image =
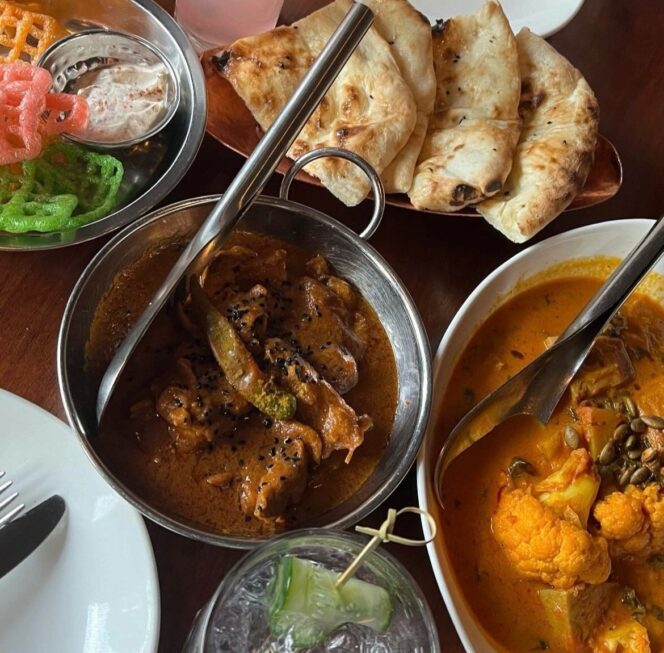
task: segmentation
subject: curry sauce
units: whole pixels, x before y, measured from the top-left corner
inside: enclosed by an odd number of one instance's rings
[[[395,362],[390,342],[375,312],[350,284],[335,276],[325,260],[272,237],[236,231],[206,274],[203,290],[232,323],[257,366],[256,372],[298,397],[298,409],[292,420],[271,420],[231,388],[202,334],[181,306],[162,312],[132,359],[110,404],[96,447],[103,460],[124,484],[156,509],[204,529],[237,536],[262,537],[284,528],[313,522],[357,492],[371,474],[387,444],[396,409],[397,383]],[[183,249],[177,241],[147,253],[118,277],[96,312],[87,352],[91,377],[98,379],[120,342]],[[343,412],[344,433],[328,432],[337,408]],[[355,431],[353,444],[343,440],[349,428]],[[332,402],[318,412],[317,401]],[[288,356],[277,353],[289,347]],[[327,318],[334,311],[334,323]]]
[[[602,608],[606,638],[596,635],[599,625],[586,637],[569,638],[561,643],[561,624],[553,623],[544,608],[539,592],[549,585],[533,578],[538,570],[534,562],[529,568],[530,577],[514,563],[515,553],[510,556],[496,530],[495,517],[506,485],[518,487],[523,496],[537,495],[536,485],[564,466],[572,454],[564,436],[569,426],[582,443],[572,442],[575,447],[583,448],[583,429],[579,424],[578,405],[589,404],[588,410],[600,410],[597,398],[581,402],[568,390],[546,427],[525,415],[508,420],[452,462],[443,480],[442,496],[445,509],[440,511],[443,536],[437,544],[444,547],[466,602],[497,650],[517,653],[530,651],[623,653],[664,650],[664,565],[651,563],[664,551],[652,550],[649,557],[640,554],[616,556],[619,542],[609,541],[611,572],[605,585],[621,592],[610,608]],[[549,341],[560,335],[601,285],[600,278],[574,278],[550,279],[515,295],[496,310],[476,331],[458,360],[444,398],[436,431],[441,439],[472,406],[542,353]],[[622,382],[617,392],[622,397],[629,397],[644,415],[664,414],[664,308],[645,295],[634,295],[622,311],[623,324],[616,334],[631,343],[636,330],[648,337],[647,351],[631,355],[635,377]],[[621,624],[610,620],[624,612],[637,623],[634,628],[651,641],[648,649],[641,640],[628,649],[619,642]],[[597,500],[622,492],[611,468],[605,467]],[[517,456],[532,467],[533,476],[511,480],[506,472]],[[603,530],[591,512],[587,536],[606,556],[607,546],[601,542]],[[555,576],[566,562],[560,554],[553,566]],[[522,545],[519,556],[542,554]],[[654,471],[642,488],[657,483]],[[558,589],[572,585],[556,577]],[[524,528],[515,517],[510,528]],[[536,545],[546,549],[546,536]],[[600,467],[596,452],[594,466]],[[608,641],[615,634],[617,643]]]

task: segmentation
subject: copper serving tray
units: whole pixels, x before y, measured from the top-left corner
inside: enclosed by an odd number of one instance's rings
[[[202,60],[208,96],[207,132],[218,141],[232,150],[247,157],[253,150],[262,135],[262,131],[243,101],[237,94],[231,84],[218,73],[212,61],[212,52],[204,53]],[[609,140],[600,135],[596,147],[594,162],[584,187],[566,210],[586,208],[603,202],[614,196],[621,187],[623,176],[621,160],[615,147]],[[386,203],[399,207],[416,211],[405,194],[389,194]],[[311,185],[322,186],[319,180],[301,171],[296,178]],[[440,213],[444,215],[457,215],[478,216],[477,212],[469,207],[454,213]],[[283,175],[291,164],[285,158],[276,169]]]

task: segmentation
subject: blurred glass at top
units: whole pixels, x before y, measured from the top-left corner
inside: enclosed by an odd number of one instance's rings
[[[242,37],[261,33],[273,29],[276,25],[284,0],[176,0],[175,14],[178,22],[188,35],[199,52],[220,45],[227,45]]]
[[[184,649],[185,653],[390,653],[395,652],[422,653],[439,653],[440,649],[434,620],[421,590],[404,567],[381,546],[365,559],[353,578],[361,581],[362,589],[346,585],[353,596],[353,608],[363,614],[364,618],[348,624],[341,619],[314,641],[302,642],[302,629],[310,636],[311,627],[330,617],[330,586],[305,584],[293,574],[285,579],[279,572],[287,558],[293,558],[334,573],[335,579],[360,552],[368,540],[346,532],[317,529],[295,531],[276,538],[246,556],[225,576],[215,595],[199,613]],[[294,610],[298,605],[300,613],[291,619],[292,627],[275,629],[274,598],[278,598],[282,610]],[[381,628],[369,627],[369,613],[379,618],[384,609],[376,610],[375,591],[388,595],[390,605]]]

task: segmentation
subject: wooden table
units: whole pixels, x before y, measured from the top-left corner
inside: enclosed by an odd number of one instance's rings
[[[664,98],[664,15],[660,0],[588,0],[571,24],[552,38],[552,43],[585,73],[601,104],[601,132],[615,143],[624,163],[625,179],[621,193],[604,205],[562,216],[538,237],[543,238],[584,224],[623,217],[652,217],[664,209],[664,130],[661,123]],[[63,418],[55,371],[56,336],[64,305],[76,279],[104,241],[100,240],[68,249],[42,253],[0,253],[0,385]],[[420,214],[388,207],[382,226],[372,241],[404,280],[421,311],[434,352],[452,316],[474,287],[496,266],[520,250],[479,219]],[[159,571],[162,598],[161,653],[180,651],[196,611],[205,603],[227,570],[244,554],[239,551],[221,549],[194,542],[148,523]],[[167,202],[224,190],[243,160],[207,137],[193,168]],[[405,563],[426,594],[437,621],[443,652],[463,651],[441,599],[426,555],[391,545],[390,550]],[[324,190],[295,184],[293,199],[315,206],[356,227],[367,217],[368,205],[346,210]],[[415,475],[413,470],[389,502],[392,506],[417,505]],[[322,4],[319,0],[287,0],[285,11],[294,12],[307,2]],[[382,520],[386,509],[382,506],[367,522],[377,524]],[[415,519],[405,527],[415,537],[421,532]],[[163,5],[171,10],[173,0],[161,0]],[[277,194],[274,179],[267,193]]]

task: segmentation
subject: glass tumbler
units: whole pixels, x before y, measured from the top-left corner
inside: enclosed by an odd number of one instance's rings
[[[229,571],[211,600],[198,614],[184,649],[184,653],[241,653],[245,652],[278,653],[383,653],[399,651],[414,653],[440,653],[437,633],[431,612],[419,587],[403,566],[381,547],[367,556],[355,574],[358,579],[384,587],[390,594],[393,610],[390,624],[385,632],[378,632],[368,627],[349,624],[340,627],[322,643],[304,650],[294,648],[288,635],[275,636],[271,634],[267,618],[267,597],[270,580],[274,577],[280,559],[285,555],[313,561],[341,574],[367,544],[367,539],[347,532],[324,529],[296,530],[273,539],[247,555]]]
[[[199,52],[217,46],[230,44],[239,38],[260,33],[275,28],[284,0],[176,0],[175,9],[176,18]]]

